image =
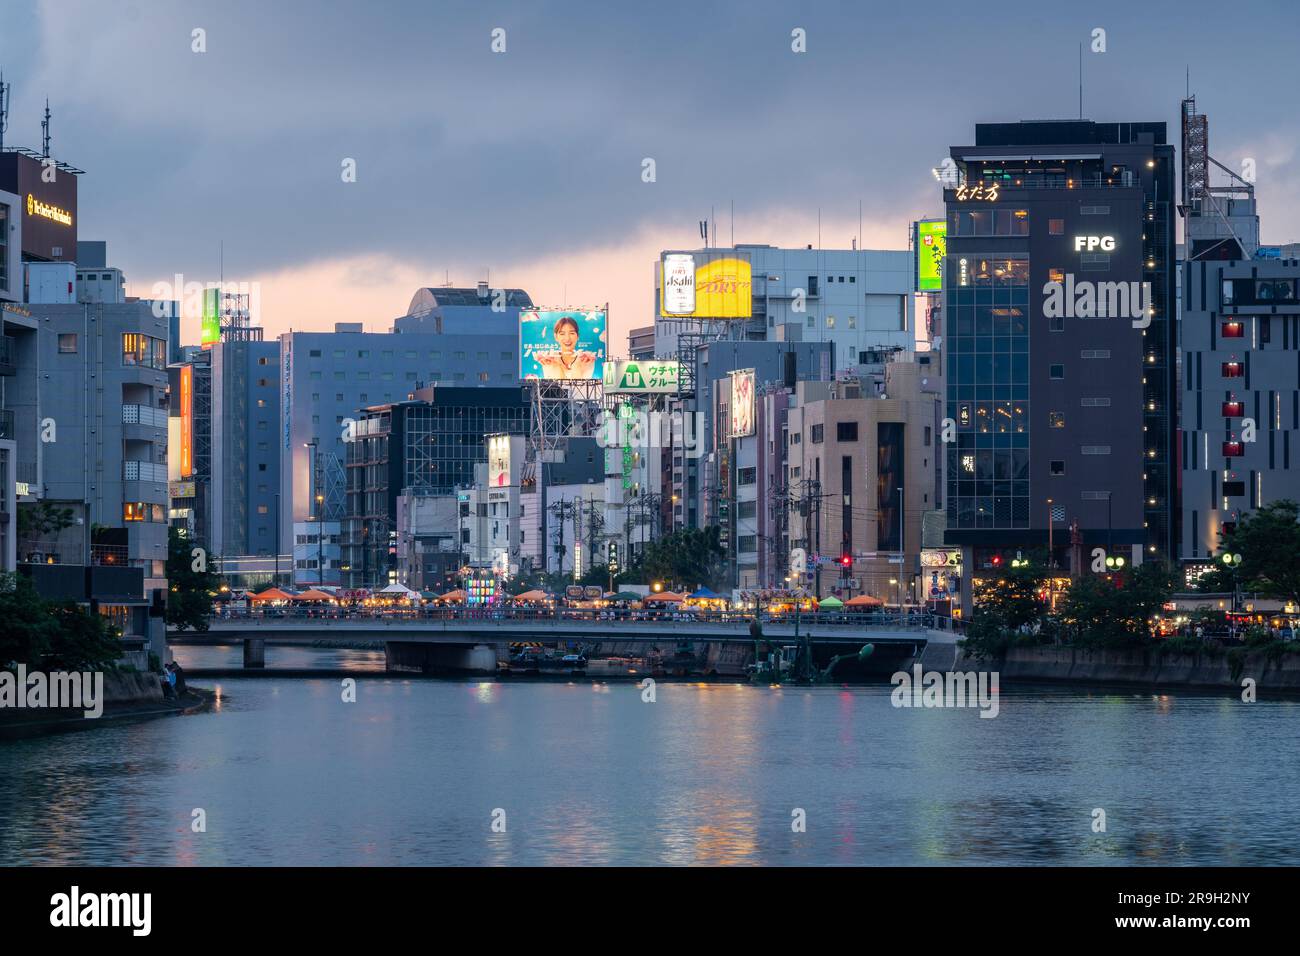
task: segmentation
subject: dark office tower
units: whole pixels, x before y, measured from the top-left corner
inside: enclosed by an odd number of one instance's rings
[[[949,228],[944,291],[948,316],[948,414],[956,431],[948,453],[947,541],[963,547],[967,607],[970,581],[1012,560],[1017,550],[1044,549],[1051,537],[1058,569],[1081,561],[1086,572],[1096,546],[1132,562],[1174,554],[1174,280],[1174,152],[1162,123],[1095,123],[1088,120],[977,124],[975,145],[953,147],[944,183]],[[1077,524],[1079,547],[1071,547],[1071,527]]]
[[[353,434],[346,443],[346,513],[343,520],[343,582],[350,587],[385,586],[393,581],[389,574],[396,571],[396,533],[398,495],[445,496],[474,484],[474,465],[487,461],[486,435],[496,434],[527,435],[531,412],[527,392],[518,386],[494,388],[439,387],[430,385],[413,390],[410,400],[362,408]]]

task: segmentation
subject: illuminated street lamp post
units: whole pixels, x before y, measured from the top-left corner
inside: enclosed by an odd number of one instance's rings
[[[1238,606],[1238,570],[1243,559],[1239,553],[1225,553],[1221,559],[1225,565],[1233,571],[1233,588],[1230,615],[1230,636],[1235,639],[1235,616]]]

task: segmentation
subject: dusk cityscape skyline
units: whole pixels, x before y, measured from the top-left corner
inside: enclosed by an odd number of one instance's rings
[[[0,875],[15,927],[190,943],[223,905],[222,941],[393,941],[429,921],[536,929],[561,914],[591,934],[704,914],[691,892],[630,900],[567,892],[573,869],[855,867],[874,925],[895,922],[926,946],[999,930],[1056,938],[1161,928],[1221,933],[1284,925],[1284,868],[1300,865],[1295,739],[1300,673],[1300,146],[1293,67],[1300,7],[1283,0],[1007,7],[725,0],[722,4],[306,0],[0,0]],[[771,878],[776,906],[709,917],[718,928],[821,923],[831,912],[801,874]],[[403,868],[525,870],[520,894],[501,876],[428,885]],[[981,922],[913,918],[939,900],[981,913]]]
[[[669,3],[592,18],[546,17],[541,8],[392,5],[393,21],[370,22],[361,44],[352,30],[359,7],[313,10],[310,42],[294,42],[294,5],[233,4],[204,9],[202,24],[180,8],[138,2],[106,22],[77,15],[77,3],[9,4],[5,14],[18,24],[0,39],[0,63],[13,87],[8,143],[38,146],[45,98],[52,103],[54,152],[115,188],[86,190],[85,228],[123,248],[129,295],[143,296],[178,273],[205,283],[224,276],[260,284],[266,332],[331,329],[335,321],[359,321],[380,332],[420,285],[489,283],[529,289],[539,304],[609,305],[616,338],[652,319],[645,277],[659,250],[693,243],[698,219],[714,216],[721,244],[729,244],[735,202],[735,241],[846,249],[858,235],[862,201],[861,249],[906,249],[908,223],[938,213],[931,170],[977,122],[1078,116],[1078,44],[1083,43],[1084,117],[1103,122],[1137,115],[1175,125],[1188,80],[1203,109],[1223,116],[1214,130],[1232,164],[1254,156],[1267,242],[1296,241],[1283,224],[1300,216],[1296,131],[1276,122],[1287,114],[1284,30],[1253,38],[1258,54],[1247,74],[1215,56],[1216,38],[1195,15],[1158,19],[1126,4],[1102,4],[1042,28],[1030,18],[1001,19],[942,7],[922,15],[833,4],[793,16],[778,3],[698,9]],[[1016,98],[953,96],[949,77],[978,74],[992,90],[1016,89]],[[641,40],[680,22],[695,24],[653,55]],[[127,224],[151,223],[167,240],[124,242]],[[555,58],[582,63],[603,82],[583,83],[581,71],[552,70]],[[785,57],[793,28],[807,30],[807,54]],[[207,53],[192,53],[188,37],[195,27],[207,30]],[[1292,17],[1285,4],[1261,3],[1261,16]],[[492,53],[490,30],[506,29],[506,53]],[[1092,29],[1106,29],[1106,53],[1090,52]],[[340,162],[356,159],[356,182],[341,183]],[[641,162],[656,159],[657,182],[642,183]],[[1215,7],[1194,2],[1178,6],[1186,13]],[[943,39],[958,24],[964,42]],[[678,91],[687,76],[699,92]]]

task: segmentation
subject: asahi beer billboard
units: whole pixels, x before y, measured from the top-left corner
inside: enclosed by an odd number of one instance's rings
[[[605,363],[603,385],[607,393],[653,394],[664,394],[677,393],[680,367],[678,360],[655,360],[644,361],[610,360]]]
[[[750,260],[733,252],[698,252],[664,252],[661,259],[659,281],[661,315],[665,317],[731,319],[750,318],[752,314],[752,273]]]

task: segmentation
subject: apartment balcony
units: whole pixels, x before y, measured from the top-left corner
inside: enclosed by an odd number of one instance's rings
[[[159,482],[166,483],[168,479],[166,464],[162,464],[142,461],[123,461],[123,481]]]
[[[159,444],[166,442],[167,432],[167,410],[149,406],[128,404],[122,406],[123,437],[127,440],[144,441]]]
[[[122,424],[141,424],[166,429],[168,424],[168,410],[145,405],[125,404],[122,407]]]

